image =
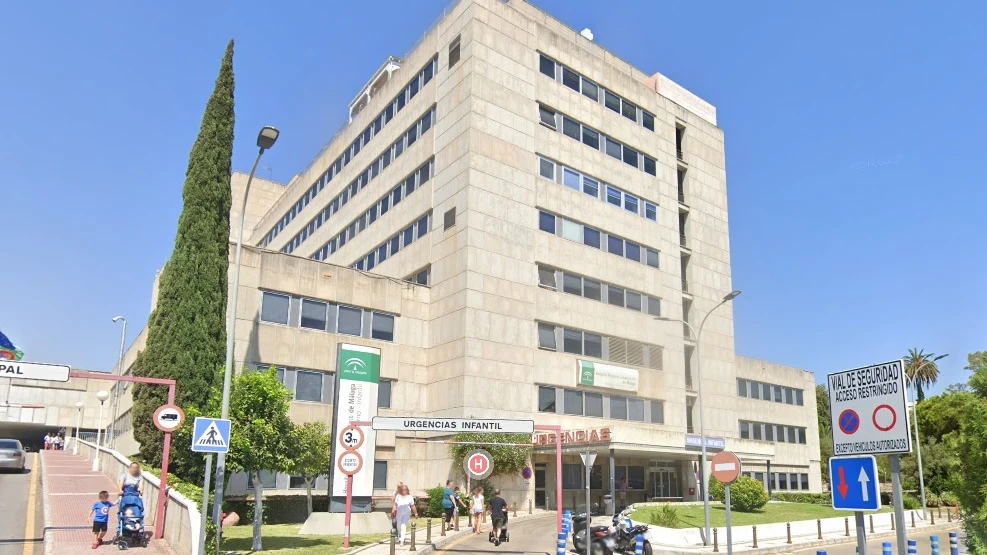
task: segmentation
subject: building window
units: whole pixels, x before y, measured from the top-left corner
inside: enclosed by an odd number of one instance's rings
[[[538,324],[538,328],[539,346],[542,348],[549,349],[553,351],[557,351],[557,345],[555,331],[555,327],[547,324]]]
[[[594,83],[585,78],[582,78],[582,94],[593,100],[595,102],[599,102],[599,87]]]
[[[601,294],[601,283],[597,281],[588,279],[584,279],[583,286],[583,297],[599,301],[602,300]]]
[[[629,398],[627,401],[627,416],[628,420],[632,421],[645,422],[644,402],[642,399]]]
[[[577,92],[580,92],[580,76],[575,72],[567,68],[562,68],[562,83],[567,87]]]
[[[306,485],[304,477],[299,475],[292,475],[289,479],[288,489],[305,489]]]
[[[261,484],[264,489],[272,489],[276,487],[276,482],[277,474],[273,472],[265,470],[261,470],[259,473]],[[249,471],[248,478],[247,489],[254,489],[253,473]]]
[[[593,248],[600,249],[601,247],[601,235],[599,231],[588,227],[584,227],[583,242],[584,244]]]
[[[378,399],[377,404],[378,408],[391,408],[392,391],[393,381],[381,379],[378,385]]]
[[[539,285],[554,290],[557,288],[556,281],[556,271],[553,269],[540,266],[539,265],[538,270]]]
[[[460,59],[461,35],[457,35],[451,42],[449,46],[449,61],[448,65],[451,69]]]
[[[538,397],[538,411],[541,412],[556,413],[556,391],[554,387],[539,386]]]
[[[603,395],[599,394],[586,392],[584,395],[584,415],[590,417],[603,417]]]
[[[651,400],[650,403],[650,422],[653,423],[664,424],[664,409],[662,401]]]
[[[801,489],[806,491],[809,490],[809,481],[808,474],[804,473],[800,474]]]
[[[265,322],[284,324],[288,324],[288,317],[290,300],[289,296],[265,291],[262,298],[261,320]]]
[[[539,66],[540,72],[554,80],[556,77],[555,62],[543,55],[540,55]]]
[[[610,415],[611,419],[626,420],[628,415],[627,412],[627,398],[618,396],[610,396]]]
[[[747,390],[747,381],[743,379],[737,379],[738,389],[738,397],[748,397]]]
[[[338,333],[356,336],[360,336],[362,332],[362,316],[363,310],[345,306],[338,306],[338,324],[337,329]]]
[[[541,211],[539,214],[539,229],[546,232],[554,234],[556,231],[555,220],[555,216],[551,214]]]
[[[378,490],[383,490],[387,489],[388,462],[383,460],[374,460],[374,466],[373,489]]]
[[[539,168],[539,172],[541,176],[551,180],[555,180],[555,164],[550,160],[544,158],[540,158]]]
[[[613,286],[607,286],[608,298],[608,304],[623,307],[625,302],[624,297],[624,290],[621,288]]]
[[[393,341],[394,337],[394,316],[377,312],[374,312],[372,318],[372,327],[371,338],[387,341]]]
[[[584,334],[584,354],[591,357],[602,358],[602,336],[586,332]]]
[[[583,394],[579,391],[566,389],[564,392],[564,414],[569,415],[575,415],[579,416],[583,415]]]
[[[563,469],[562,480],[563,484],[562,486],[564,490],[577,490],[583,488],[583,479],[584,469],[582,464],[563,463]]]
[[[657,207],[655,204],[645,201],[645,217],[650,220],[657,221]]]
[[[318,372],[300,371],[296,371],[295,400],[301,401],[322,402],[323,384],[323,374]]]
[[[541,123],[550,127],[553,129],[556,129],[556,113],[543,106],[540,106],[540,111],[539,109]]]
[[[301,306],[301,317],[300,326],[304,328],[326,331],[326,317],[327,303],[323,302],[306,299],[302,299]]]
[[[582,354],[582,332],[578,330],[564,329],[563,332],[563,348],[564,352],[574,354]]]

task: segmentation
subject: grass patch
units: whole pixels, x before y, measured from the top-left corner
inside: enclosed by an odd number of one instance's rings
[[[351,536],[349,549],[342,548],[342,535],[328,536],[298,535],[301,525],[294,524],[263,525],[263,547],[265,553],[300,555],[335,555],[347,552],[355,548],[378,542],[386,537],[385,535],[371,535]],[[251,552],[253,526],[249,524],[225,528],[224,533],[223,550],[244,553]]]
[[[765,524],[853,516],[852,512],[835,510],[830,507],[816,504],[786,503],[768,503],[760,511],[747,513],[733,510],[731,514],[732,526],[745,526]],[[702,505],[672,505],[679,516],[674,528],[695,528],[704,526],[704,514]],[[721,504],[710,504],[711,527],[724,527],[726,523],[725,507]],[[630,517],[637,522],[651,523],[651,514],[660,512],[661,506],[638,509]],[[883,508],[880,512],[890,512],[890,508]]]

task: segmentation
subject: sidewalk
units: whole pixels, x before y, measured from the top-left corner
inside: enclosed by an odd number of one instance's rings
[[[82,530],[53,530],[45,534],[45,555],[90,554],[96,552],[116,552],[118,547],[107,543],[96,550],[92,549],[91,519],[88,514],[100,490],[111,492],[110,500],[115,502],[117,498],[116,491],[118,487],[108,476],[91,471],[91,462],[68,451],[40,451],[45,527],[85,526]],[[174,551],[162,540],[152,540],[148,547],[140,552],[149,555],[175,555]],[[109,529],[105,541],[111,540],[117,527],[116,508],[110,511]],[[153,531],[152,522],[144,522],[148,531]]]

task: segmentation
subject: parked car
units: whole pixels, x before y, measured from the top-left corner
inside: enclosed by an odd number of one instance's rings
[[[24,472],[26,463],[26,453],[20,441],[11,439],[0,439],[0,470]]]

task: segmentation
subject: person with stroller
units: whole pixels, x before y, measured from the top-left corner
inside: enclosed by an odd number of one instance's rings
[[[493,529],[493,542],[495,546],[499,546],[503,537],[502,530],[504,528],[507,518],[507,502],[501,496],[500,489],[495,489],[494,494],[489,503],[490,507],[491,520]]]
[[[140,465],[134,462],[129,465],[128,471],[121,476],[120,481],[120,490],[122,494],[132,493],[142,497],[143,493],[143,480]]]

